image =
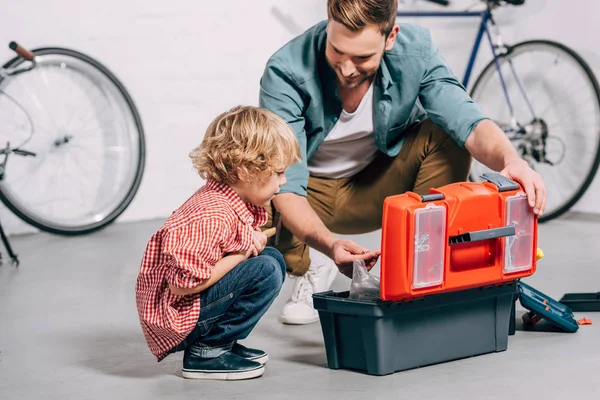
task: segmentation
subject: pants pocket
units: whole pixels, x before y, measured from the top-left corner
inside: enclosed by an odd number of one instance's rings
[[[200,321],[199,320],[197,324],[200,332],[200,336],[206,336],[217,320],[218,321],[224,314],[224,313],[219,315],[207,318],[207,319]]]
[[[234,297],[234,293],[228,293],[228,294],[209,303],[205,305],[201,304],[200,311],[200,318],[197,324],[200,330],[200,335],[205,336],[216,321],[224,315],[226,309],[218,310],[219,306],[222,305]],[[207,317],[203,319],[203,315]]]

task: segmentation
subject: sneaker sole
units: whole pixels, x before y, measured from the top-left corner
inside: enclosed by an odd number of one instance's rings
[[[319,317],[307,318],[297,318],[283,317],[284,316],[280,317],[280,321],[284,324],[293,325],[301,325],[314,323],[319,321]]]
[[[265,365],[268,361],[268,354],[265,354],[264,356],[253,358],[249,358],[249,360],[260,363],[260,364]]]
[[[212,380],[242,380],[254,378],[262,376],[265,370],[264,366],[262,366],[252,370],[240,371],[227,371],[195,370],[188,370],[182,369],[182,373],[183,377],[189,379]]]

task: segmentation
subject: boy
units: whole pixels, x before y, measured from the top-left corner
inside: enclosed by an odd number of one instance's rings
[[[265,352],[240,345],[237,341],[246,338],[278,294],[283,283],[286,270],[282,255],[274,248],[266,247],[267,236],[258,228],[267,221],[266,207],[285,182],[284,170],[290,165],[300,160],[300,150],[294,133],[284,121],[269,111],[254,107],[237,107],[216,118],[210,125],[201,144],[190,153],[194,166],[206,183],[169,217],[162,227],[151,238],[146,248],[136,286],[136,300],[141,325],[149,348],[159,361],[171,353],[184,350],[182,375],[186,378],[231,380],[246,379],[261,376],[268,357]]]

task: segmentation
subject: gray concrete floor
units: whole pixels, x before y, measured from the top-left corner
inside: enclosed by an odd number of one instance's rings
[[[147,349],[138,323],[134,295],[134,285],[145,243],[162,221],[117,224],[89,236],[66,238],[43,233],[13,238],[12,243],[22,259],[18,270],[6,263],[0,267],[0,399],[221,399],[367,399],[415,398],[422,399],[508,399],[528,398],[563,399],[598,398],[593,394],[600,386],[600,318],[597,313],[576,313],[577,319],[585,316],[593,320],[593,326],[583,326],[574,335],[551,330],[525,331],[520,327],[515,336],[510,337],[508,350],[379,377],[343,370],[328,370],[320,323],[304,326],[283,326],[276,319],[291,291],[292,281],[287,281],[280,296],[245,343],[268,351],[270,358],[265,374],[259,379],[236,382],[201,381],[186,380],[181,377],[181,352],[157,363]],[[524,281],[558,300],[566,292],[600,291],[600,216],[572,215],[540,226],[540,245],[547,255],[539,264],[537,273]],[[379,233],[355,237],[369,247],[379,247]],[[338,275],[333,290],[348,290],[350,280]]]

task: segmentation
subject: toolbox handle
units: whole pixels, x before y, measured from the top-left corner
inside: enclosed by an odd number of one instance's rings
[[[482,178],[493,184],[495,184],[498,188],[499,192],[514,190],[518,190],[520,188],[517,183],[507,178],[499,173],[493,172],[487,172],[479,176]]]
[[[513,226],[507,226],[505,227],[495,228],[464,233],[459,235],[451,236],[449,238],[449,243],[450,245],[454,244],[472,242],[499,238],[501,237],[512,236],[516,234],[515,227]]]
[[[445,197],[443,193],[431,193],[429,194],[421,195],[421,201],[424,202],[435,201],[440,200],[444,200]]]

